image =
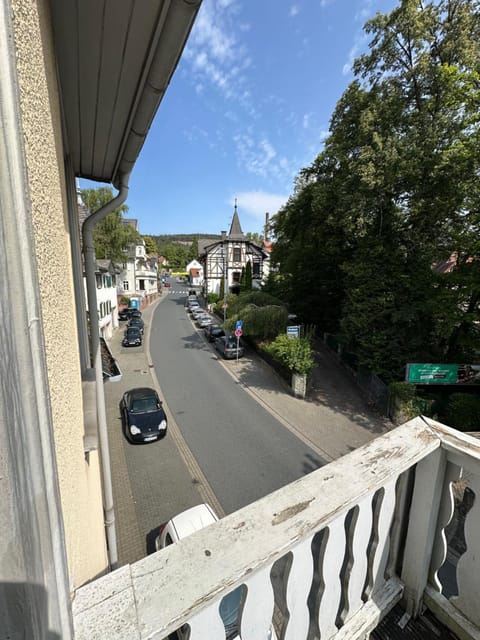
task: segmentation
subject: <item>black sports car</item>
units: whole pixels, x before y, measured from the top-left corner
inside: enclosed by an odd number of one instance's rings
[[[167,432],[167,418],[158,395],[154,389],[144,387],[131,389],[124,394],[121,403],[121,408],[125,435],[130,442],[142,442],[146,443],[163,438]]]
[[[125,330],[124,337],[121,344],[124,346],[141,346],[142,342],[142,336],[141,332],[138,327],[130,326]]]

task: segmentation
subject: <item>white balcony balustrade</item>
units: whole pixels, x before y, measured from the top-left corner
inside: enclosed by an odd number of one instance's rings
[[[480,501],[476,499],[465,520],[466,551],[459,559],[456,574],[457,595],[449,599],[442,594],[441,569],[447,554],[446,528],[453,515],[452,482],[468,471],[469,485],[477,498],[480,494],[480,441],[424,418],[417,418],[364,446],[177,543],[77,590],[73,608],[76,640],[161,639],[180,628],[190,640],[222,640],[240,636],[244,640],[264,640],[275,636],[281,640],[365,638],[398,601],[403,600],[408,612],[415,617],[424,603],[462,638],[480,638]],[[220,607],[223,597],[240,586],[242,590],[237,629],[230,625],[226,630]]]

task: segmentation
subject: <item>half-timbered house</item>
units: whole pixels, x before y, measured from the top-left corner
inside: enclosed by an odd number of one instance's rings
[[[252,288],[259,288],[263,275],[263,264],[267,256],[265,250],[248,239],[243,232],[240,223],[236,204],[229,234],[222,230],[221,239],[214,241],[208,240],[206,245],[199,240],[199,260],[203,267],[204,273],[204,287],[205,293],[220,293],[223,281],[224,292],[239,293],[242,270],[247,268],[248,261],[250,262],[252,273]]]

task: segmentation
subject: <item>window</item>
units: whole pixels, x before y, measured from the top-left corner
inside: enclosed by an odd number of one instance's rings
[[[254,262],[252,268],[252,275],[260,275],[260,263],[258,262]]]
[[[232,280],[234,283],[238,283],[240,282],[241,274],[240,272],[233,272],[232,275]]]
[[[145,281],[144,279],[140,279],[139,282],[139,289],[141,290],[145,290]]]
[[[124,291],[128,291],[129,289],[129,283],[126,279],[124,282],[123,280],[123,289]]]
[[[108,289],[109,288],[112,286],[112,277],[110,275],[106,275],[108,276],[105,276],[105,285]]]
[[[236,262],[240,262],[241,260],[241,248],[239,247],[234,247],[233,250],[233,261]]]
[[[102,287],[103,279],[101,274],[96,274],[96,285],[97,289],[101,289]]]

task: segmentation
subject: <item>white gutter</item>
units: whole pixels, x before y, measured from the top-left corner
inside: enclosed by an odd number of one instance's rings
[[[110,569],[113,570],[117,568],[118,560],[112,485],[106,414],[102,361],[101,354],[96,291],[96,261],[93,236],[93,227],[107,215],[122,205],[127,197],[130,172],[121,176],[119,182],[119,192],[117,196],[87,218],[83,224],[82,231],[88,306],[89,311],[91,354],[95,371],[97,416],[103,486],[103,505]]]

